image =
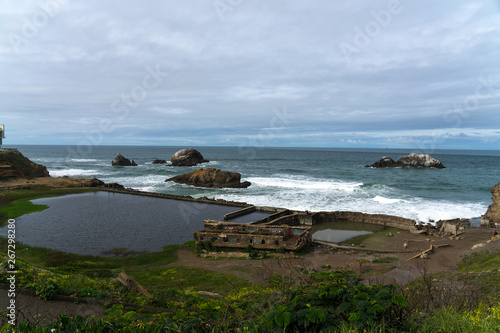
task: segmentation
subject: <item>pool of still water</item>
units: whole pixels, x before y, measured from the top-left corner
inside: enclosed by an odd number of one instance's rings
[[[204,219],[223,220],[223,214],[239,209],[238,207],[194,202],[108,192],[93,192],[89,193],[74,194],[57,197],[36,199],[31,201],[35,204],[49,205],[46,210],[16,218],[16,241],[33,246],[49,248],[66,252],[88,255],[102,255],[113,249],[124,248],[130,251],[161,251],[163,246],[173,244],[182,244],[193,239],[193,232],[204,229]],[[268,215],[256,212],[232,220],[241,223],[253,221]],[[7,236],[7,226],[0,229],[0,234]]]
[[[312,236],[313,240],[317,240],[336,243],[345,241],[351,238],[358,236],[369,234],[383,230],[384,228],[383,226],[365,223],[334,222],[325,222],[312,226]]]

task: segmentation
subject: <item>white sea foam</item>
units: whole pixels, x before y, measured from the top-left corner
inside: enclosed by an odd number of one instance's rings
[[[332,180],[303,177],[297,177],[293,178],[289,177],[250,177],[245,179],[249,181],[257,187],[281,188],[296,189],[327,191],[329,190],[334,191],[344,191],[351,192],[363,185],[363,183],[347,182],[341,182]]]
[[[350,211],[377,214],[383,214],[399,216],[425,222],[456,218],[471,218],[479,216],[486,211],[488,205],[469,203],[463,203],[417,198],[392,199],[381,196],[370,197],[370,193],[360,193],[337,195],[325,192],[302,189],[298,189],[294,192],[277,190],[266,193],[259,193],[259,191],[244,193],[246,192],[217,195],[216,197],[228,200],[243,201],[256,205],[280,207],[299,210],[320,211]]]
[[[95,162],[98,160],[94,159],[78,159],[74,158],[70,160],[73,162]]]
[[[62,170],[48,170],[50,175],[54,177],[69,176],[94,176],[102,173],[96,170],[75,169],[64,169]]]
[[[399,202],[403,202],[403,200],[401,199],[394,199],[388,198],[381,196],[376,196],[373,200],[379,203],[384,204],[394,204]]]

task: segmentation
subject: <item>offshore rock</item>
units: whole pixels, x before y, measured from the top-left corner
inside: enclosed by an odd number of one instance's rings
[[[419,154],[411,153],[410,155],[402,156],[398,161],[399,164],[404,167],[419,167],[440,168],[445,168],[445,166],[438,160],[434,158],[427,154]]]
[[[0,153],[0,180],[4,179],[13,178],[27,178],[46,177],[50,177],[49,173],[45,166],[35,163],[30,160],[22,155],[19,151],[6,151],[2,150]]]
[[[411,154],[403,156],[396,162],[391,158],[387,156],[383,157],[378,161],[371,165],[366,165],[365,167],[383,168],[388,167],[415,167],[438,168],[445,168],[445,166],[438,160],[434,158],[427,154],[419,154],[411,153]]]
[[[400,166],[398,163],[388,156],[384,156],[378,161],[371,165],[366,165],[365,167],[383,168],[388,167],[396,167]]]
[[[204,159],[200,152],[193,148],[187,148],[176,152],[171,158],[172,166],[192,166],[209,161]]]
[[[487,211],[485,215],[489,220],[490,223],[496,223],[500,224],[500,183],[497,183],[491,190],[493,203],[489,206]]]
[[[131,161],[123,156],[119,153],[115,156],[115,157],[111,164],[114,166],[136,166],[138,165],[134,162],[136,161]]]
[[[156,159],[151,163],[156,164],[165,164],[167,163],[166,160],[160,159]]]
[[[241,182],[241,174],[227,171],[223,171],[213,168],[207,168],[205,169],[200,169],[190,172],[187,174],[179,175],[168,179],[165,181],[173,181],[178,183],[203,187],[220,188],[245,188],[251,185],[249,181]]]

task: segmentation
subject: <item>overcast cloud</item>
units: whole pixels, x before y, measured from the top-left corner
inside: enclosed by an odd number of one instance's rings
[[[6,144],[225,145],[353,147],[394,147],[498,149],[500,136],[500,1],[433,1],[387,0],[383,1],[199,0],[177,1],[95,1],[59,0],[23,1],[0,0],[0,122],[6,125]]]

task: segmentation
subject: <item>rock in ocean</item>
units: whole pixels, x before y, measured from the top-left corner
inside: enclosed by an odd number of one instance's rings
[[[187,148],[176,152],[171,158],[172,166],[192,166],[196,165],[200,163],[209,162],[209,161],[204,159],[200,152],[193,148]]]
[[[115,156],[115,157],[111,164],[114,166],[137,166],[137,165],[134,160],[131,161],[123,156],[119,153]]]
[[[223,171],[213,168],[207,168],[205,169],[200,169],[190,172],[187,174],[179,175],[168,179],[165,181],[172,181],[179,183],[203,187],[220,188],[245,188],[251,185],[249,181],[241,182],[241,174],[227,171]]]
[[[383,168],[386,167],[415,167],[438,168],[445,168],[445,166],[438,160],[434,158],[427,154],[421,154],[411,153],[411,154],[403,156],[396,162],[391,158],[387,156],[382,157],[380,160],[371,165],[366,165],[365,167]]]

